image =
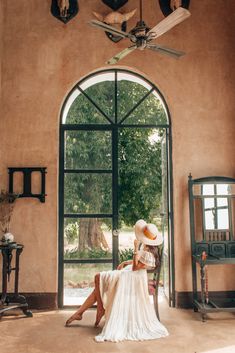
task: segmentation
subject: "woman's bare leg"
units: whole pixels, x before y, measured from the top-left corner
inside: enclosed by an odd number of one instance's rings
[[[105,314],[105,310],[103,306],[103,304],[100,293],[100,274],[97,274],[95,277],[95,289],[97,304],[97,308],[96,319],[95,326],[99,326],[98,325],[101,319],[104,315]]]
[[[77,320],[81,320],[82,318],[83,313],[89,308],[97,301],[96,294],[96,289],[93,290],[93,291],[88,297],[85,301],[75,313],[67,320],[65,325],[68,326],[72,321]]]

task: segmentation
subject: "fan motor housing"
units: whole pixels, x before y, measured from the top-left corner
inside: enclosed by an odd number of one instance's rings
[[[147,32],[151,29],[148,27],[147,26],[144,21],[138,21],[136,25],[130,32],[132,34],[138,39],[139,38],[145,38],[146,40],[147,36]]]
[[[147,42],[146,38],[143,38],[141,37],[137,39],[136,45],[138,49],[143,50],[144,50],[147,44]]]

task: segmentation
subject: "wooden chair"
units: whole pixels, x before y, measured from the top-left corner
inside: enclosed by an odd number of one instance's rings
[[[158,266],[153,270],[148,270],[149,277],[153,277],[148,279],[148,286],[149,294],[153,296],[153,301],[156,314],[159,321],[160,321],[159,311],[158,306],[158,301],[159,283],[161,270],[162,266],[163,254],[163,245],[159,246],[158,245],[159,257],[159,266]]]

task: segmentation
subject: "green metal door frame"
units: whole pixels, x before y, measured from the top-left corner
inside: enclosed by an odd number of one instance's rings
[[[61,115],[59,148],[60,152],[59,165],[59,239],[58,247],[59,247],[58,269],[58,306],[63,308],[64,263],[103,263],[112,262],[115,269],[118,263],[118,132],[122,127],[137,128],[152,128],[156,129],[161,128],[165,129],[168,142],[167,147],[167,163],[168,167],[167,180],[168,210],[169,248],[169,306],[175,306],[174,294],[175,292],[174,266],[173,217],[173,205],[172,201],[173,197],[172,168],[172,151],[171,132],[170,115],[169,110],[164,98],[155,85],[140,75],[128,70],[118,69],[108,69],[99,71],[86,77],[75,86],[84,94],[86,93],[78,86],[91,77],[103,73],[114,72],[115,76],[115,115],[113,120],[109,119],[105,114],[89,96],[85,95],[91,102],[111,123],[103,124],[62,124],[63,111],[71,94],[70,92],[66,98],[61,111]],[[112,214],[91,214],[65,215],[68,217],[82,218],[83,217],[112,218],[113,227],[112,231],[113,247],[113,259],[92,259],[92,262],[88,259],[70,260],[64,260],[64,220],[65,216],[64,211],[64,175],[66,171],[64,167],[64,137],[65,131],[75,131],[84,130],[111,131],[112,133]],[[152,88],[128,113],[125,117],[118,122],[117,115],[117,72],[127,73],[140,78],[152,86]],[[159,125],[148,124],[144,125],[126,124],[123,122],[154,89],[161,98],[167,113],[169,124]],[[102,173],[108,171],[100,170],[95,170],[96,173]],[[82,171],[73,170],[74,174]],[[88,172],[94,172],[91,170]]]

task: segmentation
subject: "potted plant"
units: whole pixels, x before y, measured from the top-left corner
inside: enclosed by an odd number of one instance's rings
[[[10,223],[13,212],[13,211],[15,204],[15,200],[17,199],[18,195],[14,193],[10,193],[4,190],[1,190],[0,195],[0,226],[3,233],[3,236],[1,240],[4,242],[12,242],[14,241],[14,237],[10,232]]]

